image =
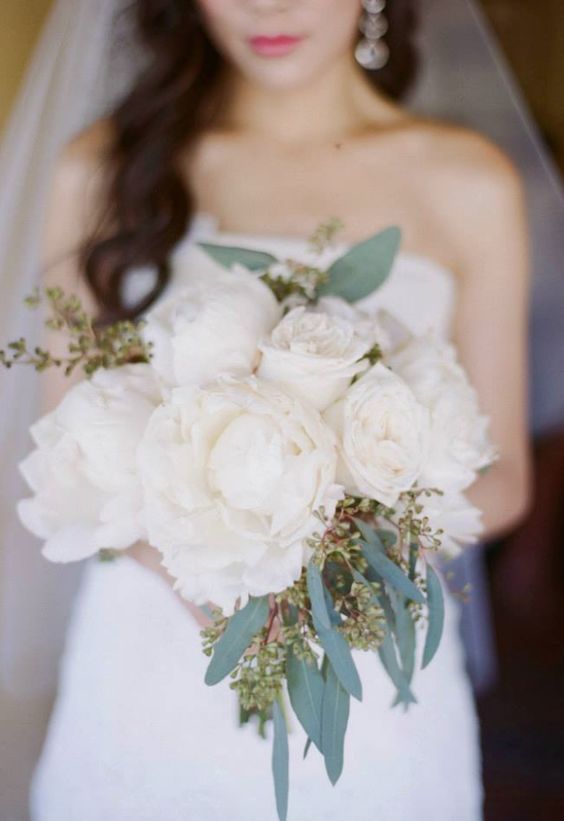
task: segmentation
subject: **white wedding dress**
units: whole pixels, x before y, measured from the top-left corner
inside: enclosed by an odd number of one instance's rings
[[[271,771],[271,741],[260,738],[254,724],[239,727],[236,697],[226,680],[212,688],[203,683],[208,660],[201,651],[200,628],[165,581],[126,555],[111,563],[89,560],[75,606],[61,668],[59,693],[31,790],[32,821],[276,821]],[[447,592],[444,635],[437,656],[426,670],[416,669],[413,686],[418,702],[407,711],[390,707],[395,691],[375,654],[353,651],[365,689],[362,704],[352,698],[343,775],[335,787],[328,782],[321,756],[313,747],[302,761],[305,735],[295,720],[290,729],[290,792],[288,821],[477,821],[482,818],[482,789],[479,727],[459,633],[460,601]],[[453,274],[430,259],[400,251],[385,286],[364,301],[366,308],[385,306],[418,332],[431,325],[449,336],[457,285]],[[188,276],[206,276],[211,262],[194,243],[194,238],[252,247],[288,256],[307,258],[307,243],[300,238],[255,236],[220,232],[212,216],[199,213],[186,240],[176,249],[173,288]],[[143,286],[142,270],[132,280],[133,291]],[[342,253],[343,245],[325,254]]]

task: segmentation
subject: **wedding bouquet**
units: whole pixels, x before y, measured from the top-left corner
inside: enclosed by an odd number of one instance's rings
[[[31,427],[36,448],[20,466],[34,496],[19,503],[19,514],[26,527],[45,541],[43,554],[52,561],[69,562],[97,554],[107,559],[141,539],[157,549],[181,596],[205,608],[213,620],[202,632],[205,653],[211,657],[205,680],[210,686],[228,677],[239,698],[242,722],[257,716],[261,733],[267,721],[273,720],[272,764],[279,818],[286,818],[288,794],[288,750],[285,710],[292,708],[311,743],[321,752],[332,783],[341,775],[350,697],[362,700],[362,687],[352,651],[375,651],[398,692],[393,705],[416,702],[411,687],[419,632],[424,632],[422,666],[429,664],[439,645],[444,617],[441,581],[434,568],[435,555],[451,556],[480,533],[480,512],[467,501],[463,491],[498,457],[487,436],[488,422],[451,344],[430,333],[416,338],[385,310],[371,317],[356,304],[386,281],[399,245],[400,232],[392,227],[351,248],[327,269],[255,250],[198,243],[216,263],[214,275],[199,279],[197,270],[145,315],[142,321],[96,329],[76,299],[54,289],[46,291],[52,310],[49,326],[70,331],[69,358],[58,361],[40,347],[29,353],[24,339],[11,344],[0,356],[6,366],[25,361],[42,370],[51,365],[82,367],[87,378],[70,388],[58,406]],[[340,223],[321,225],[311,241],[313,250],[323,251]]]

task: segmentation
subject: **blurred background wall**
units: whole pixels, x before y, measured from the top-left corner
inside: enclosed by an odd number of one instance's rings
[[[51,4],[51,0],[3,0],[0,4],[0,131],[6,121],[21,78],[47,12]]]
[[[560,166],[564,170],[564,3],[560,0],[481,0],[482,5],[495,29],[531,107]]]

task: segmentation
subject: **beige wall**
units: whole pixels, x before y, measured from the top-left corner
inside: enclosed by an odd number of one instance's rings
[[[42,23],[51,4],[51,0],[0,0],[0,130],[5,123],[8,113],[18,87],[29,56],[32,50]]]
[[[539,123],[548,144],[553,150],[562,170],[564,171],[564,3],[560,0],[482,0],[482,4],[501,40],[508,58],[519,80],[531,107]]]

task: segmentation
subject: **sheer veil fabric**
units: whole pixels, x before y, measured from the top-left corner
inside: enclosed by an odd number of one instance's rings
[[[40,276],[39,248],[45,201],[55,157],[71,135],[106,111],[130,83],[143,58],[129,40],[128,26],[121,15],[125,0],[56,0],[38,45],[0,148],[0,275],[3,289],[0,304],[1,345],[17,336],[35,337],[35,317],[21,305]],[[535,273],[533,324],[534,338],[533,422],[539,431],[564,415],[564,387],[549,370],[557,367],[556,345],[564,349],[561,318],[564,313],[561,262],[564,258],[563,197],[559,178],[499,49],[473,0],[422,0],[420,43],[423,55],[420,81],[406,104],[419,112],[458,121],[488,134],[510,153],[525,177],[529,192]],[[27,535],[14,516],[15,502],[24,492],[15,467],[29,447],[28,427],[37,415],[37,375],[23,368],[0,373],[4,409],[0,417],[1,498],[0,506],[0,713],[6,718],[5,749],[15,749],[22,722],[33,715],[33,705],[47,702],[55,690],[57,669],[69,608],[81,571],[78,567],[51,565],[41,557],[38,543]],[[28,766],[25,762],[13,760],[14,769]],[[41,735],[41,719],[35,730]]]

